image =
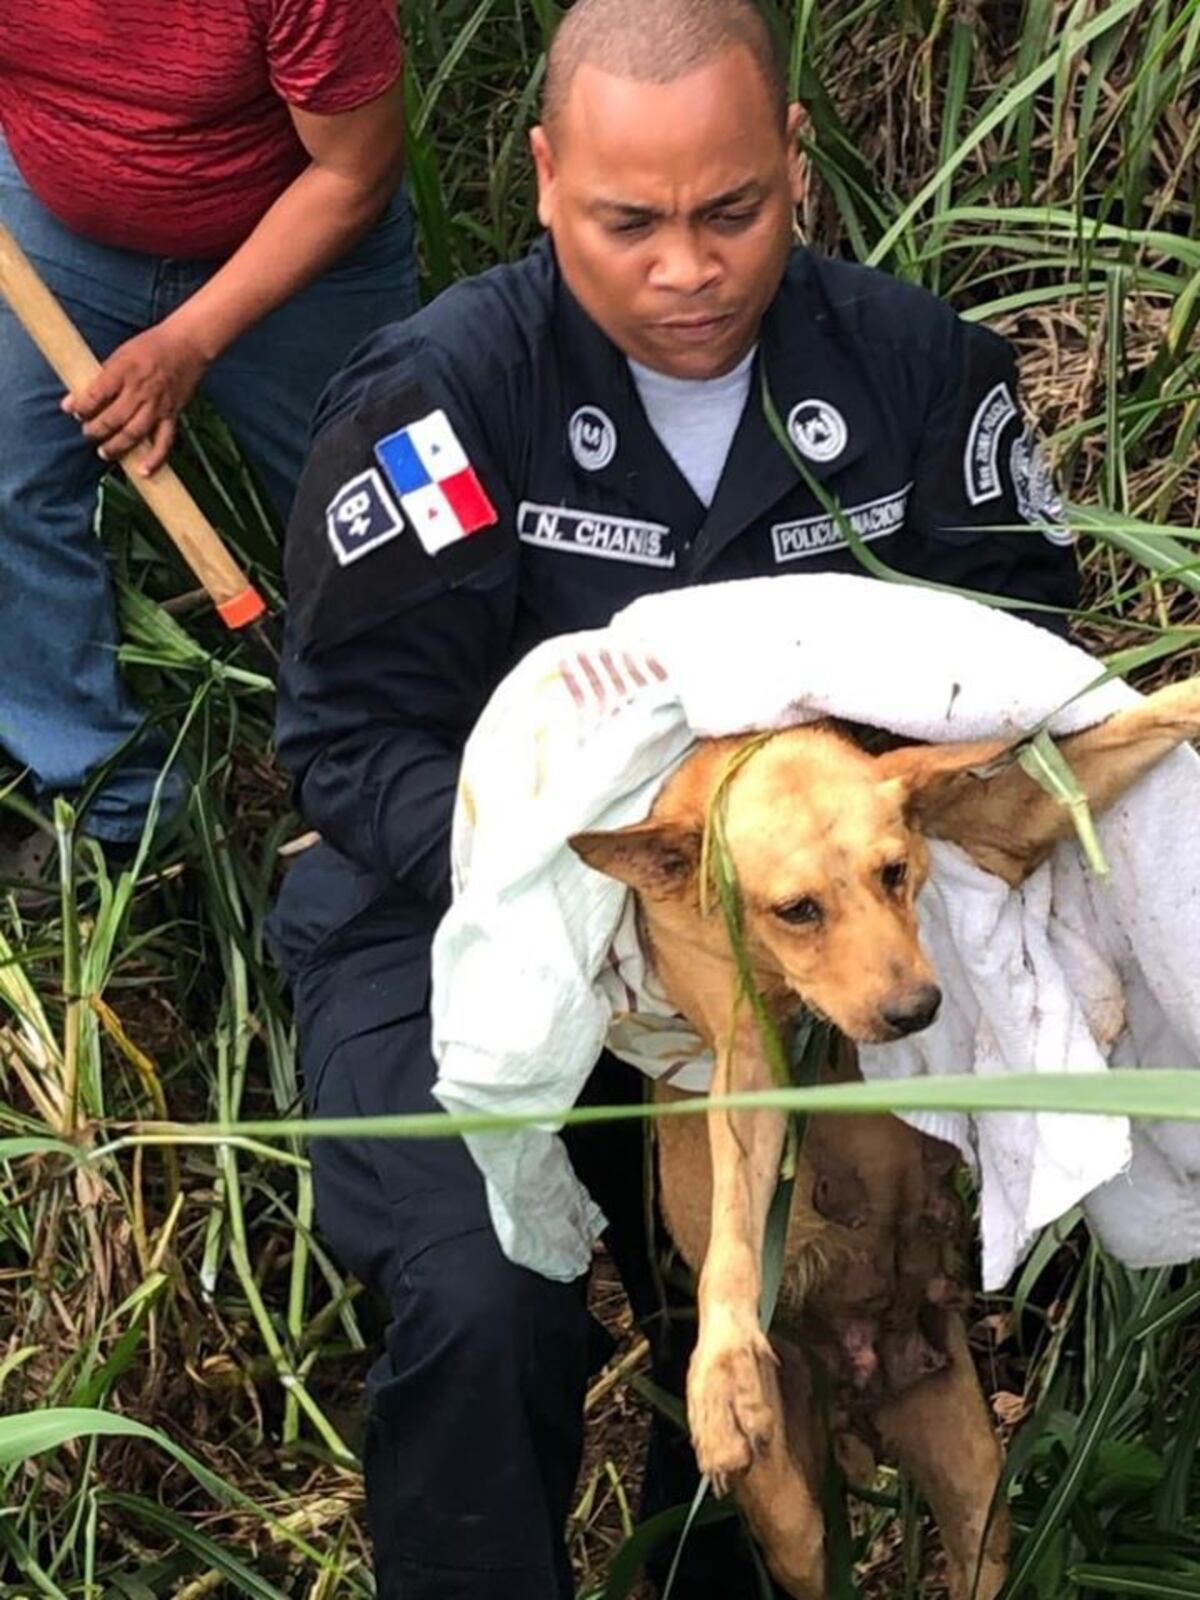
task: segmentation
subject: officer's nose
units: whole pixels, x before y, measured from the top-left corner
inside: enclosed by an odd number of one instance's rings
[[[693,298],[712,286],[719,275],[719,267],[689,230],[681,230],[679,234],[668,237],[661,244],[652,273],[653,286],[682,297]]]

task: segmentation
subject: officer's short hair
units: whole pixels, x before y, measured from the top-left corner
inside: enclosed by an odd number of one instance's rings
[[[788,99],[786,66],[778,37],[756,0],[577,0],[564,16],[550,47],[543,93],[542,120],[551,131],[564,109],[576,71],[585,61],[613,74],[644,82],[669,83],[695,70],[726,49],[740,44],[749,50],[776,105],[781,126],[786,126]]]

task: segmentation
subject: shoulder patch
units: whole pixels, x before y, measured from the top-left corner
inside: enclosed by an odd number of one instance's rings
[[[375,442],[374,454],[397,493],[423,547],[431,555],[499,520],[497,513],[444,410],[438,409]]]
[[[1030,428],[1026,428],[1014,442],[1010,455],[1010,466],[1017,509],[1022,519],[1039,530],[1049,542],[1060,545],[1071,545],[1075,536],[1065,521],[1064,505],[1039,442]]]
[[[1000,497],[1004,491],[999,461],[1000,440],[1005,427],[1017,414],[1017,406],[1008,383],[1002,381],[995,384],[982,399],[971,421],[963,459],[965,489],[969,502],[975,506]]]
[[[290,642],[300,650],[321,650],[340,644],[403,615],[456,586],[473,584],[516,550],[515,536],[497,511],[470,458],[483,449],[451,423],[424,386],[402,370],[383,388],[367,381],[362,394],[331,417],[315,438],[296,496],[284,548]]]
[[[387,491],[378,470],[371,468],[354,476],[341,486],[326,508],[326,528],[329,541],[339,565],[344,567],[368,554],[398,535],[404,528],[404,520]]]

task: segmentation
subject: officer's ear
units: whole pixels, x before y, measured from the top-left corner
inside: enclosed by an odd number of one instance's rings
[[[556,184],[556,164],[553,149],[548,131],[544,125],[538,124],[530,130],[530,146],[536,171],[538,194],[537,212],[541,226],[547,230],[551,227],[554,215],[554,199]]]
[[[801,147],[801,141],[809,127],[809,119],[802,105],[793,102],[788,108],[786,130],[789,183],[793,205],[798,206],[803,203],[808,187],[808,159]]]

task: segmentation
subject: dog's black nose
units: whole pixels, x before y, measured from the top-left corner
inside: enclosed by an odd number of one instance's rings
[[[937,985],[929,983],[918,985],[896,996],[881,1008],[881,1016],[886,1023],[897,1035],[904,1036],[920,1031],[928,1026],[934,1021],[940,1006],[942,995]]]

